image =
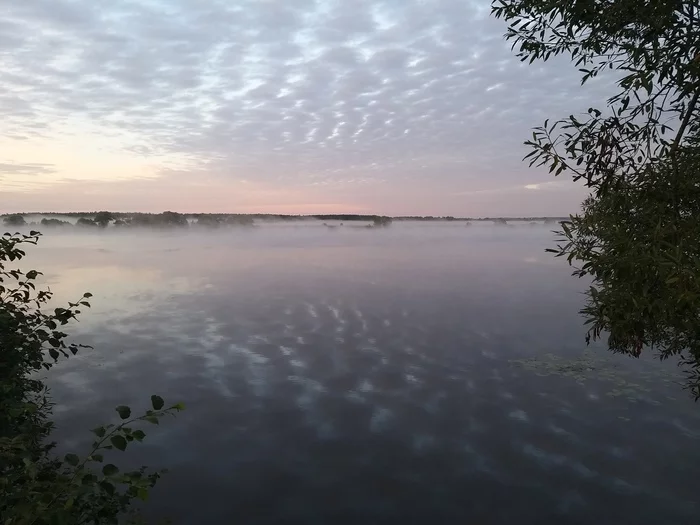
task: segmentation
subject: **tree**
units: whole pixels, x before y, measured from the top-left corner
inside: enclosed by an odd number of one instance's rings
[[[70,222],[51,218],[52,219],[43,218],[40,223],[42,226],[51,227],[55,227],[72,226]]]
[[[82,217],[81,217],[77,219],[76,225],[82,227],[93,227],[97,226],[97,224],[94,220]]]
[[[134,214],[130,219],[129,224],[132,226],[141,226],[165,228],[176,227],[188,227],[188,222],[186,216],[176,212],[166,211],[159,214],[143,214],[145,213]]]
[[[105,211],[99,211],[95,216],[93,220],[97,225],[103,228],[107,227],[110,221],[114,220],[115,216],[111,212]]]
[[[24,215],[18,214],[11,214],[13,215],[6,216],[3,220],[4,224],[8,226],[23,226],[27,225],[26,221],[23,216]]]
[[[136,214],[129,219],[128,224],[135,227],[144,226],[152,226],[156,225],[155,215],[149,214]]]
[[[188,222],[186,217],[180,213],[169,211],[164,211],[159,217],[161,224],[168,226],[184,227],[188,226]]]
[[[391,225],[393,221],[391,217],[383,216],[373,216],[372,221],[373,219],[373,226],[376,227],[387,227]]]
[[[562,223],[558,248],[550,250],[575,265],[574,275],[592,279],[583,313],[590,328],[586,336],[588,341],[606,334],[610,350],[638,357],[647,346],[657,351],[662,360],[676,354],[689,368],[689,387],[697,400],[700,396],[700,257],[696,242],[700,235],[700,210],[697,205],[700,133],[700,7],[697,1],[669,0],[642,2],[637,0],[552,2],[547,0],[496,0],[492,5],[492,14],[510,23],[506,34],[521,61],[547,60],[555,55],[568,55],[582,74],[582,84],[606,69],[618,75],[617,90],[603,110],[590,108],[585,116],[573,116],[537,127],[528,142],[530,165],[545,166],[556,175],[566,171],[592,191],[579,214]]]
[[[223,220],[220,216],[207,214],[203,214],[198,217],[196,225],[211,228],[218,228],[223,224]]]
[[[252,216],[246,215],[230,215],[225,218],[225,223],[229,225],[238,226],[254,226],[254,220]]]
[[[5,235],[0,238],[0,380],[0,512],[3,524],[25,525],[118,523],[135,498],[145,500],[160,476],[161,472],[148,472],[145,467],[133,472],[123,472],[113,463],[104,464],[104,454],[124,450],[134,441],[142,441],[146,434],[137,426],[145,422],[157,424],[162,417],[176,413],[184,408],[180,403],[166,408],[162,397],[151,395],[151,408],[139,416],[132,416],[130,407],[120,406],[115,409],[121,422],[98,427],[92,430],[95,440],[88,454],[82,457],[70,452],[61,458],[52,453],[56,444],[48,442],[53,426],[50,419],[52,402],[37,372],[50,369],[57,360],[75,355],[83,346],[67,343],[63,327],[80,314],[82,308],[89,308],[90,293],[64,308],[56,308],[49,314],[44,312],[53,295],[49,290],[36,290],[35,280],[42,274],[34,270],[24,271],[6,268],[8,263],[24,258],[23,246],[37,244],[39,232],[32,232],[28,235]]]

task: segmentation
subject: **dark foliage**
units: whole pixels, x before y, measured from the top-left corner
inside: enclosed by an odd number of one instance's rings
[[[26,221],[23,215],[19,214],[13,214],[8,216],[4,217],[3,221],[6,226],[23,226],[27,225]]]
[[[610,350],[638,357],[645,347],[653,347],[663,359],[675,354],[689,367],[690,387],[697,400],[700,395],[700,296],[697,281],[700,271],[697,244],[700,233],[697,184],[700,125],[700,6],[696,0],[665,0],[641,2],[637,0],[552,2],[548,0],[496,0],[492,5],[493,14],[509,23],[506,36],[522,61],[546,60],[557,55],[568,55],[582,74],[582,84],[607,69],[618,77],[618,92],[608,99],[605,109],[590,108],[586,114],[543,123],[526,143],[533,149],[527,156],[531,165],[546,166],[555,176],[565,171],[592,190],[580,213],[562,224],[560,245],[554,252],[576,266],[575,275],[593,279],[583,313],[591,327],[587,337],[590,341],[607,333]]]

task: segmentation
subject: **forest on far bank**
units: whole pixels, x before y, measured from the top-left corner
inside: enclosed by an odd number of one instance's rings
[[[18,213],[2,215],[3,224],[7,226],[20,227],[24,226],[105,228],[110,227],[178,227],[198,226],[212,228],[227,226],[253,226],[256,221],[342,221],[367,223],[367,227],[385,227],[396,221],[444,221],[453,222],[460,221],[468,224],[473,221],[490,222],[497,224],[506,224],[511,221],[520,222],[540,222],[546,224],[553,224],[566,219],[557,217],[511,217],[459,218],[452,216],[403,216],[393,217],[377,215],[343,214],[299,215],[255,214],[231,214],[181,213],[167,211],[160,213],[100,212],[66,212]]]

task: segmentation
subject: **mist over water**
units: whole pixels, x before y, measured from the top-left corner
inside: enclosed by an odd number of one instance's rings
[[[57,438],[75,451],[85,452],[92,439],[88,429],[110,420],[113,405],[145,407],[151,393],[188,406],[179,418],[147,429],[148,438],[118,460],[168,469],[144,510],[149,517],[169,516],[174,523],[317,524],[325,523],[664,524],[693,524],[700,510],[695,482],[700,472],[700,410],[675,383],[680,377],[674,364],[612,356],[595,345],[588,349],[584,380],[574,374],[539,374],[532,360],[578,359],[586,349],[579,315],[586,283],[572,278],[566,263],[543,252],[554,242],[550,226],[395,222],[389,229],[327,228],[318,223],[284,223],[216,231],[74,230],[47,231],[37,247],[29,250],[27,265],[45,272],[44,279],[60,301],[76,300],[85,291],[93,293],[92,306],[70,330],[77,341],[96,347],[52,369],[49,381],[56,402]]]

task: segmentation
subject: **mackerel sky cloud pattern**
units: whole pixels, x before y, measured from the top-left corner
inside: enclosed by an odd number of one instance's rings
[[[0,211],[95,209],[308,213],[333,211],[358,213],[480,215],[562,214],[575,211],[586,191],[564,178],[555,184],[543,170],[528,169],[521,161],[529,129],[545,120],[602,105],[612,89],[605,78],[582,90],[576,69],[564,59],[527,66],[517,61],[503,37],[504,23],[489,18],[489,2],[457,0],[167,0],[0,0]]]

